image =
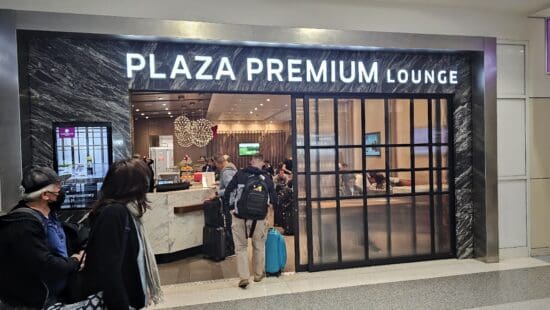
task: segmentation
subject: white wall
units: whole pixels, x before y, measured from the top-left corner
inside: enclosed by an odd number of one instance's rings
[[[528,154],[530,174],[528,179],[529,193],[530,230],[530,247],[532,256],[550,254],[550,141],[549,137],[550,129],[549,117],[550,113],[550,76],[545,73],[545,24],[544,19],[530,19],[528,23],[529,37],[529,103],[529,120],[528,124],[529,136]]]
[[[493,10],[436,7],[432,5],[384,5],[378,2],[376,6],[371,2],[365,1],[343,0],[339,1],[307,0],[296,1],[290,0],[242,0],[226,1],[204,0],[200,1],[188,0],[167,0],[161,1],[133,0],[100,0],[90,1],[56,0],[41,1],[25,0],[2,0],[0,4],[0,8],[23,10],[118,16],[178,20],[214,22],[234,24],[271,25],[290,27],[303,27],[350,30],[465,35],[497,37],[501,39],[525,39],[527,35],[527,21],[525,17],[506,13],[498,13]]]
[[[527,147],[527,115],[526,63],[527,42],[515,42],[499,41],[497,48],[497,122],[499,197],[499,236],[500,258],[529,256],[528,237],[527,178],[528,174],[526,153]]]

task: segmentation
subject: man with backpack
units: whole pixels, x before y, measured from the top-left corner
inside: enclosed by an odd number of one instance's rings
[[[273,182],[271,178],[262,168],[264,164],[264,159],[261,153],[253,156],[248,167],[237,172],[231,181],[227,186],[224,195],[224,203],[227,203],[233,217],[232,230],[237,258],[237,270],[240,278],[239,287],[246,288],[249,284],[250,271],[248,260],[248,237],[252,238],[254,281],[259,283],[265,276],[265,247],[267,226],[266,219],[268,212],[268,205],[276,203],[276,197]]]
[[[81,266],[83,258],[83,252],[71,256],[68,252],[65,234],[60,223],[53,212],[63,204],[64,194],[60,184],[62,179],[50,168],[35,166],[25,171],[22,179],[23,199],[8,214],[0,217],[0,309],[21,308],[46,308],[55,303],[57,298],[64,290],[70,275],[77,272]]]

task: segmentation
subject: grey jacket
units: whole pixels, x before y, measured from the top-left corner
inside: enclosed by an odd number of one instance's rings
[[[219,179],[219,183],[218,196],[223,197],[225,190],[227,186],[230,182],[235,174],[237,173],[237,169],[235,165],[232,163],[228,163],[221,171]]]

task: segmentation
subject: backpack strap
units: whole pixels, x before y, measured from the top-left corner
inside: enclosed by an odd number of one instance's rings
[[[247,240],[249,236],[251,238],[252,238],[256,227],[257,221],[258,220],[253,220],[250,231],[250,235],[248,236],[247,234]],[[246,219],[245,221],[245,235],[246,233]]]
[[[37,212],[30,208],[26,207],[22,207],[11,211],[9,213],[13,214],[15,213],[32,215],[36,220],[38,220],[42,227],[47,237],[47,229],[46,225],[43,220]]]

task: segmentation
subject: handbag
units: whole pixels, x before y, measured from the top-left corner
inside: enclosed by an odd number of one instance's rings
[[[103,297],[103,292],[100,292],[90,295],[85,299],[81,301],[75,303],[67,304],[57,303],[47,308],[47,310],[85,310],[101,310],[105,309]]]

